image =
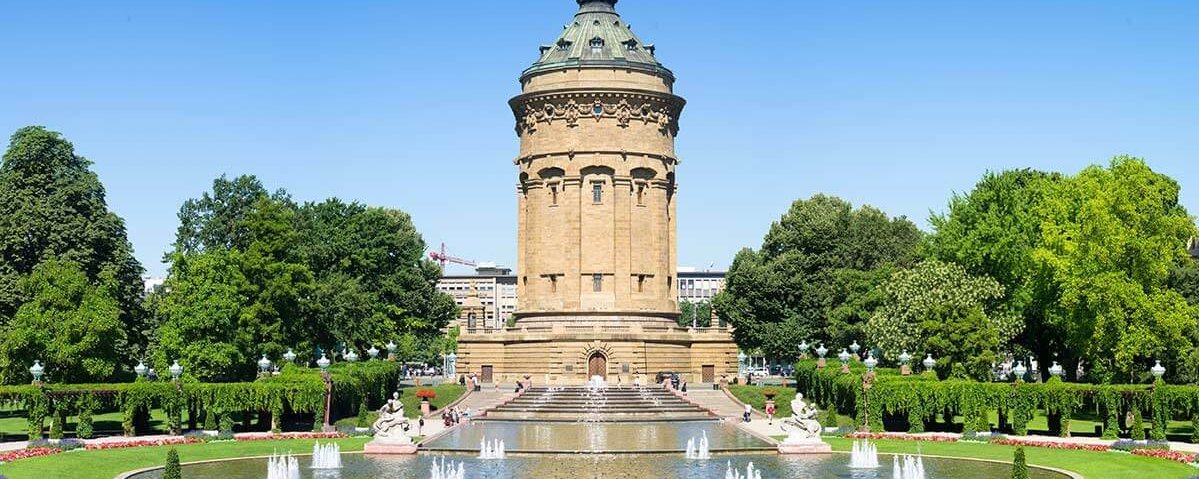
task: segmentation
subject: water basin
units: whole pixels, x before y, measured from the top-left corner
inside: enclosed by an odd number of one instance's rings
[[[649,422],[631,423],[577,423],[510,421],[475,421],[461,426],[422,445],[423,449],[433,451],[478,451],[482,440],[502,440],[510,453],[559,453],[684,452],[688,439],[697,438],[706,433],[709,439],[710,449],[715,452],[736,451],[773,450],[774,445],[728,424],[710,421]]]

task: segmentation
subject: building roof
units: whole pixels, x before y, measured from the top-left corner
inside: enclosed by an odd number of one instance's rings
[[[564,26],[563,31],[554,42],[540,47],[541,57],[521,74],[523,79],[532,74],[545,71],[569,68],[590,67],[615,67],[636,69],[662,75],[673,81],[673,74],[656,59],[654,46],[640,41],[616,11],[615,6],[618,0],[576,0],[580,7],[572,20]]]

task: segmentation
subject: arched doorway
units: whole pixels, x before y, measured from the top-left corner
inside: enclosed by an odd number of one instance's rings
[[[588,378],[599,376],[606,379],[607,373],[607,359],[601,352],[595,352],[589,357],[588,364]]]

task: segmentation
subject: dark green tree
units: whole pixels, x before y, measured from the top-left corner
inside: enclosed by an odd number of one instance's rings
[[[703,328],[710,327],[712,323],[712,310],[711,303],[707,301],[693,302],[687,301],[683,301],[679,304],[680,308],[680,316],[678,322],[679,326],[684,327],[690,327],[693,322],[699,327]]]
[[[16,130],[0,165],[0,325],[9,322],[29,297],[17,286],[43,262],[57,259],[77,265],[90,283],[97,286],[104,282],[117,303],[119,317],[126,334],[116,339],[125,364],[142,353],[150,327],[141,306],[142,268],[133,255],[123,221],[107,208],[104,189],[95,173],[90,170],[91,161],[75,154],[73,145],[59,134],[35,125]],[[35,357],[18,358],[31,363]]]
[[[865,312],[844,310],[837,315],[840,322],[832,332],[826,319],[830,311],[843,307],[845,298],[852,296],[858,285],[856,281],[838,278],[842,270],[869,271],[884,265],[910,265],[916,258],[916,247],[921,237],[919,230],[905,218],[890,218],[884,213],[870,206],[854,209],[850,203],[835,197],[818,195],[806,200],[799,200],[770,228],[759,250],[744,249],[737,254],[726,278],[726,289],[712,301],[719,316],[735,327],[734,338],[743,348],[758,349],[770,357],[792,358],[798,355],[795,345],[803,340],[826,341],[853,337],[854,325],[849,323],[866,316]]]
[[[163,472],[162,479],[182,479],[180,461],[176,448],[172,448],[168,450],[166,457],[166,461]]]
[[[1004,289],[1004,303],[1019,315],[1026,326],[1017,341],[1039,357],[1051,357],[1055,354],[1068,363],[1076,362],[1075,356],[1064,345],[1064,331],[1047,321],[1048,310],[1056,303],[1058,291],[1044,269],[1037,267],[1032,254],[1042,243],[1043,206],[1047,198],[1065,178],[1060,174],[1023,169],[986,173],[969,194],[952,196],[947,212],[929,218],[934,230],[925,243],[925,254],[931,258],[962,265],[969,274],[994,278]]]
[[[0,334],[0,370],[6,383],[21,383],[30,381],[28,369],[34,359],[40,360],[45,368],[47,380],[62,383],[100,382],[112,378],[124,358],[121,348],[125,342],[125,329],[120,319],[120,309],[116,296],[115,280],[106,274],[99,285],[92,284],[81,269],[72,262],[49,259],[38,264],[30,275],[22,278],[18,286],[21,294],[26,300]]]
[[[1026,463],[1024,447],[1017,447],[1014,453],[1012,475],[1012,479],[1028,479],[1029,475],[1028,468]]]

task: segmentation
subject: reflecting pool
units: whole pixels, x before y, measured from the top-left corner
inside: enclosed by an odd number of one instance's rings
[[[518,455],[502,460],[481,460],[466,454],[423,453],[416,456],[363,456],[359,454],[343,455],[343,469],[336,471],[313,471],[309,469],[310,459],[300,458],[303,479],[428,479],[434,461],[464,462],[467,479],[625,479],[720,479],[725,477],[727,463],[743,471],[750,461],[762,472],[763,479],[888,479],[892,477],[890,456],[883,455],[880,469],[865,471],[851,471],[848,467],[849,456],[842,454],[818,456],[781,456],[774,454],[744,454],[716,455],[710,460],[686,460],[679,454],[660,455],[652,454],[629,455],[625,454]],[[929,479],[1005,479],[1010,476],[1011,465],[951,459],[924,458],[924,463]],[[264,479],[266,472],[266,460],[254,459],[185,466],[182,475],[189,479]],[[1067,479],[1064,475],[1032,468],[1029,475],[1034,479]],[[137,475],[132,479],[160,479],[161,471]]]

